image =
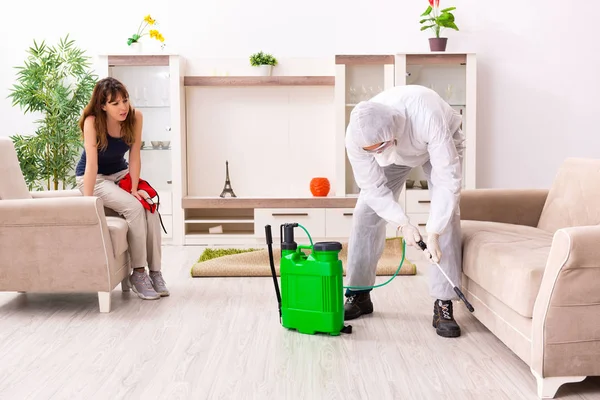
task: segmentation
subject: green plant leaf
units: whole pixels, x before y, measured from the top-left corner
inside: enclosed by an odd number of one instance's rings
[[[421,16],[425,16],[430,15],[431,11],[432,13],[433,8],[430,6],[429,5],[425,12],[422,13]]]
[[[250,64],[253,66],[268,65],[272,65],[274,66],[278,64],[278,62],[276,58],[270,54],[265,53],[262,51],[258,51],[260,52],[255,53],[250,56]]]
[[[446,8],[440,11],[442,13],[443,13],[455,10],[457,8],[455,7],[448,7],[450,8]]]
[[[448,28],[455,29],[453,30],[459,31],[459,29],[455,23],[453,22],[452,22],[448,24]]]
[[[443,22],[452,22],[455,20],[453,15],[449,13],[443,13],[438,17],[438,21]]]
[[[435,25],[428,25],[430,26],[425,26],[421,27],[421,29],[419,30],[423,31],[427,29],[435,27]]]
[[[426,18],[428,19],[423,19],[418,22],[421,24],[422,24],[427,21],[432,21],[435,19],[433,18]]]
[[[459,29],[457,27],[454,21],[441,20],[439,24],[441,26],[445,28],[449,28],[457,30]]]

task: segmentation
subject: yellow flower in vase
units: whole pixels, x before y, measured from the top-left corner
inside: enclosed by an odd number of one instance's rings
[[[138,28],[137,32],[129,38],[128,37],[127,43],[130,47],[134,43],[139,43],[140,39],[144,36],[148,35],[152,38],[157,40],[162,43],[161,48],[165,46],[164,41],[165,41],[164,37],[158,30],[154,29],[150,29],[148,33],[144,32],[148,26],[153,26],[157,25],[157,21],[150,16],[151,15],[146,15],[143,19]]]

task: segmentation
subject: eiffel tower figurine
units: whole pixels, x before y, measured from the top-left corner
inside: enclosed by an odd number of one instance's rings
[[[228,161],[226,161],[226,179],[223,191],[220,195],[221,199],[225,197],[226,193],[229,193],[231,197],[237,197],[232,189],[229,176]]]

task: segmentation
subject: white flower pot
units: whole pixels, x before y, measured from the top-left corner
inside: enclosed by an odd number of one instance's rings
[[[142,43],[138,42],[135,42],[128,46],[131,53],[136,54],[141,54],[142,52]]]
[[[272,65],[261,65],[256,67],[258,70],[259,76],[271,76],[273,67]]]

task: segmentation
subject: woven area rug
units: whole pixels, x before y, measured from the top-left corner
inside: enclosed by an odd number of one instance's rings
[[[194,264],[191,270],[191,277],[267,277],[272,276],[270,267],[268,249],[262,249],[238,254],[233,254],[211,259]],[[377,266],[377,275],[384,276],[390,276],[394,274],[397,269],[402,258],[402,243],[400,238],[392,238],[386,240],[384,252]],[[416,275],[416,265],[405,259],[401,269],[398,275]],[[346,275],[347,251],[347,243],[342,243],[343,248],[339,256],[342,262],[344,273]],[[279,248],[273,247],[273,254],[277,276],[279,276],[279,265],[280,261]]]

